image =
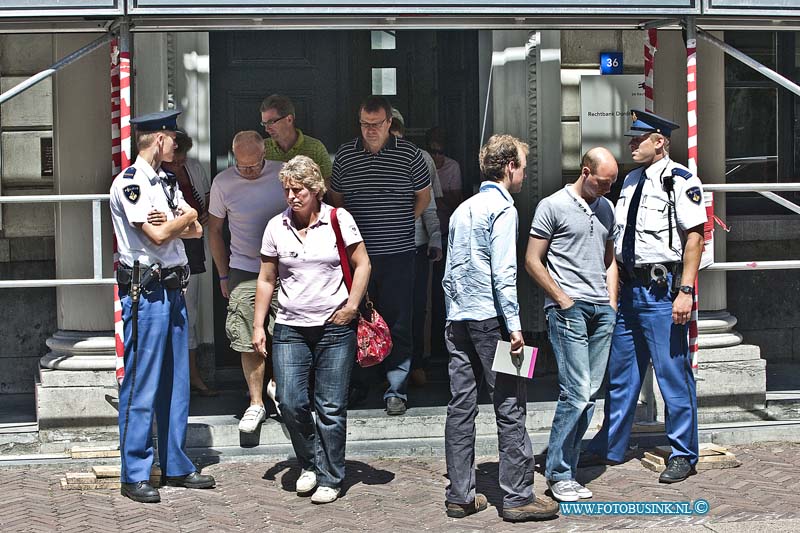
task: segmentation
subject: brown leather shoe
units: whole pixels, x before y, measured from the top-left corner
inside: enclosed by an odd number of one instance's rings
[[[551,499],[536,497],[534,501],[526,505],[512,508],[504,508],[502,514],[505,521],[516,522],[546,519],[551,518],[557,515],[559,511],[559,504]]]
[[[446,502],[446,513],[448,517],[455,518],[463,518],[469,515],[485,510],[488,506],[488,501],[485,495],[477,493],[473,502],[469,504],[459,504]]]

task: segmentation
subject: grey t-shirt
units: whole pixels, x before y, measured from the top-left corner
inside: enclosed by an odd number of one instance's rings
[[[541,201],[537,206],[531,227],[531,235],[545,239],[550,243],[546,258],[546,267],[552,278],[571,299],[601,304],[610,302],[606,280],[605,251],[607,241],[614,241],[616,229],[613,204],[602,196],[589,205],[573,192],[570,185]],[[545,308],[557,305],[552,299],[545,296]]]

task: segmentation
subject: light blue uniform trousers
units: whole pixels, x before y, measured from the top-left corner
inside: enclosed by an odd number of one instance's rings
[[[197,470],[183,450],[186,437],[190,396],[188,346],[188,325],[184,297],[180,289],[165,289],[157,282],[152,282],[140,297],[138,316],[138,349],[134,359],[131,335],[132,331],[131,298],[121,292],[125,350],[125,376],[120,387],[119,402],[119,423],[121,451],[121,482],[130,483],[149,480],[154,457],[154,451],[151,430],[154,413],[158,428],[159,457],[162,473],[168,476],[182,476]]]
[[[665,429],[672,448],[671,457],[684,456],[694,465],[698,460],[698,436],[696,391],[688,344],[688,325],[673,325],[672,314],[671,275],[667,287],[658,287],[654,282],[644,286],[639,280],[625,281],[620,289],[618,318],[612,338],[604,412],[605,420],[602,428],[589,445],[589,450],[612,461],[622,461],[627,449],[639,395],[648,362],[652,359],[656,379],[665,403]]]

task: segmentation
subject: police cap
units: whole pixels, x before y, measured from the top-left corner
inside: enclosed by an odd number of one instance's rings
[[[678,124],[652,113],[644,111],[632,109],[631,112],[632,123],[629,131],[624,134],[625,136],[636,137],[649,133],[658,133],[667,137],[671,136],[672,131],[679,128]]]
[[[151,113],[130,119],[130,123],[136,127],[137,131],[142,132],[153,132],[166,130],[175,132],[178,128],[177,123],[177,116],[182,112],[179,110],[165,110]]]

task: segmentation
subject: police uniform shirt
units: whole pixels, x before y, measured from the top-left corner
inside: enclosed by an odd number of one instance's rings
[[[628,210],[642,172],[647,173],[636,218],[635,247],[635,264],[638,266],[646,264],[682,261],[682,253],[687,230],[705,223],[707,219],[703,198],[702,184],[699,178],[693,175],[683,166],[666,157],[648,166],[637,168],[626,176],[615,210],[615,217],[618,230],[615,242],[615,251],[618,262],[623,263],[622,248],[628,214]],[[662,185],[665,178],[673,178],[675,206],[672,210],[672,250],[669,241],[669,213],[668,204],[671,200]],[[675,168],[677,173],[673,175]]]
[[[159,168],[157,172],[141,157],[137,157],[131,168],[136,170],[134,174],[129,168],[119,174],[112,183],[110,194],[110,205],[114,229],[117,241],[120,262],[130,267],[137,258],[144,267],[157,263],[166,268],[186,265],[187,261],[182,240],[174,239],[156,246],[135,223],[147,223],[147,214],[154,209],[166,213],[167,221],[176,218],[177,213],[170,209],[161,180],[166,178],[165,172]],[[175,205],[185,204],[181,191],[175,186]]]

